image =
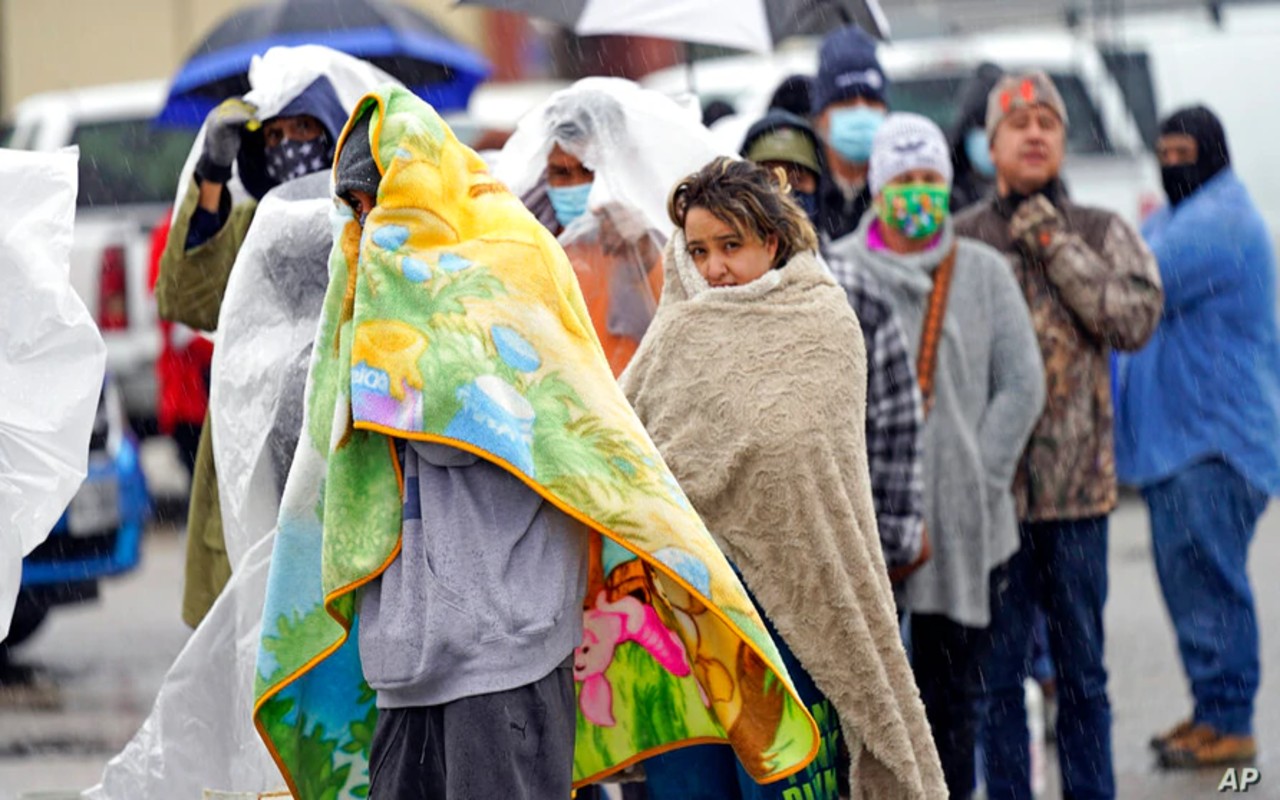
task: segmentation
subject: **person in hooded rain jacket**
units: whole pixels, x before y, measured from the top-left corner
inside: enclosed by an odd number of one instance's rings
[[[552,96],[544,105],[529,112],[503,150],[494,171],[557,238],[572,263],[596,331],[616,377],[624,370],[641,342],[656,309],[662,286],[663,204],[668,187],[683,175],[720,153],[709,133],[668,98],[618,78],[587,78]]]
[[[185,194],[176,211],[161,262],[155,293],[160,317],[202,331],[214,331],[232,266],[253,220],[258,201],[274,186],[330,167],[333,148],[347,116],[330,81],[321,76],[308,85],[274,117],[259,121],[255,107],[239,98],[230,98],[211,111],[206,121],[203,150]],[[211,430],[206,419],[197,452],[188,513],[188,544],[182,615],[187,624],[196,628],[229,579],[231,568],[224,544]],[[229,187],[234,167],[250,198],[234,204]]]
[[[1247,570],[1248,550],[1261,514],[1280,489],[1280,339],[1275,310],[1276,266],[1269,233],[1249,193],[1233,169],[1223,127],[1211,110],[1199,105],[1176,112],[1162,123],[1156,151],[1169,204],[1150,217],[1142,231],[1158,262],[1165,291],[1163,320],[1146,348],[1122,360],[1116,441],[1118,474],[1123,482],[1140,487],[1149,510],[1156,570],[1194,700],[1193,715],[1150,742],[1165,767],[1200,767],[1252,759],[1256,752],[1251,719],[1260,679],[1258,620]]]
[[[877,134],[869,167],[876,215],[867,215],[857,233],[830,246],[832,260],[849,262],[849,269],[868,272],[879,282],[908,331],[928,412],[924,433],[926,521],[934,547],[933,557],[905,582],[905,607],[910,610],[912,661],[952,798],[969,798],[975,783],[974,758],[980,676],[991,609],[989,586],[999,567],[1017,550],[1019,540],[1011,490],[1016,463],[1045,403],[1044,377],[1031,320],[1016,283],[999,253],[982,243],[955,236],[947,205],[951,158],[941,130],[929,120],[916,114],[891,114]],[[944,300],[935,319],[931,314],[935,298]]]

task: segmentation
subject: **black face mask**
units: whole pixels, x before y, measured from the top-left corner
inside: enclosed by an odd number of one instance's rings
[[[792,195],[800,207],[804,210],[810,221],[816,224],[819,210],[818,202],[816,193],[806,192],[801,192],[793,190]]]
[[[1163,187],[1171,205],[1176,206],[1196,192],[1207,178],[1201,174],[1202,170],[1198,164],[1182,164],[1173,166],[1166,166],[1161,168],[1161,176]]]
[[[333,156],[330,143],[326,134],[322,133],[316,138],[306,142],[298,142],[285,139],[280,145],[265,147],[266,169],[269,176],[279,184],[325,169],[331,165]]]

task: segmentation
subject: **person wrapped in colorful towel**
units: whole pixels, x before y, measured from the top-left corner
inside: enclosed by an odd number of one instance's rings
[[[338,144],[331,276],[310,370],[303,432],[283,500],[263,618],[254,719],[295,798],[557,798],[663,750],[701,742],[728,741],[756,781],[781,781],[806,767],[823,744],[759,615],[614,382],[570,265],[553,236],[420,99],[390,86],[361,99]]]
[[[620,383],[692,503],[745,581],[780,644],[785,665],[822,730],[824,749],[808,771],[763,788],[737,766],[727,749],[707,747],[662,755],[645,763],[650,800],[838,800],[837,751],[843,736],[852,755],[852,798],[937,798],[947,796],[939,759],[899,634],[892,592],[877,533],[865,443],[866,354],[860,326],[844,295],[817,254],[817,235],[782,176],[753,163],[721,158],[680,182],[672,192],[669,213],[676,228],[668,245],[665,291],[652,327]]]

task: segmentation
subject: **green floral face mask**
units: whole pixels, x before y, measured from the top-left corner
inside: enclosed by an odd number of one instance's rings
[[[932,237],[938,233],[949,211],[950,189],[944,184],[907,184],[886,186],[882,191],[882,198],[878,210],[878,216],[882,223],[901,232],[910,239],[922,239]]]

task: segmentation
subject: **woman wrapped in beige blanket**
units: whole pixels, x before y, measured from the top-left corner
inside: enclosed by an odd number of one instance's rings
[[[731,750],[707,745],[670,753],[645,762],[650,800],[837,798],[836,755],[842,734],[852,755],[851,791],[854,798],[941,798],[947,791],[920,699],[899,636],[892,593],[880,548],[871,495],[864,435],[866,360],[860,327],[845,297],[816,254],[816,235],[780,177],[749,163],[719,158],[675,187],[668,211],[677,228],[667,248],[666,281],[657,316],[620,383],[687,495],[744,581],[775,635],[794,682],[824,732],[824,747],[808,771],[771,786],[757,786],[734,762]]]

